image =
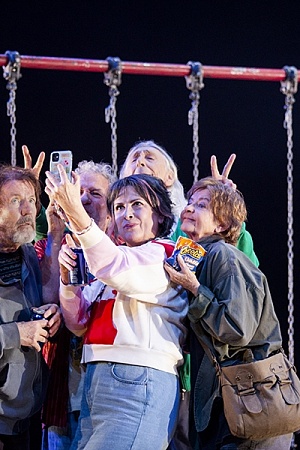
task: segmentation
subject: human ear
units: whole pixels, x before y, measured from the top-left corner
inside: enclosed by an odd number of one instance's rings
[[[175,176],[173,171],[170,169],[169,169],[164,181],[164,183],[166,187],[170,187],[174,184],[175,180]]]
[[[215,233],[220,233],[224,231],[228,228],[228,225],[223,224],[219,224],[214,230]]]

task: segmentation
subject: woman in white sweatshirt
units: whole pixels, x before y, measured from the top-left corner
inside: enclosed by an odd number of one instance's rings
[[[87,367],[79,427],[72,449],[158,450],[167,448],[175,429],[179,403],[179,388],[177,368],[182,362],[182,346],[186,331],[184,322],[188,307],[186,294],[181,287],[172,285],[163,267],[165,259],[173,252],[174,243],[167,238],[173,223],[170,198],[162,181],[149,175],[133,175],[117,181],[112,185],[107,199],[115,222],[115,233],[125,245],[115,245],[110,238],[94,224],[81,205],[78,178],[74,174],[74,184],[70,183],[61,168],[61,183],[57,181],[47,172],[46,190],[65,212],[70,228],[77,236],[83,250],[90,270],[97,280],[83,289],[77,286],[68,285],[68,272],[74,264],[75,255],[71,249],[74,244],[69,237],[66,245],[62,247],[59,258],[61,270],[60,303],[67,327],[74,333],[84,336],[83,362]]]

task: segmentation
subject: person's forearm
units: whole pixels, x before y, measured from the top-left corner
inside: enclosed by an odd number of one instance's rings
[[[91,223],[91,217],[87,214],[85,210],[84,209],[77,212],[71,212],[73,213],[68,215],[67,213],[66,213],[68,224],[68,226],[72,232],[77,233],[81,233],[89,227]]]
[[[60,280],[60,306],[66,327],[75,335],[80,336],[84,333],[86,329],[86,325],[88,318],[87,309],[87,305],[84,298],[82,296],[82,289],[78,286],[64,285]]]

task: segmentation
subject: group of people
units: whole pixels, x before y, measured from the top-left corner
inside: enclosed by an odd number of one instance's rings
[[[289,449],[292,436],[288,434],[262,441],[240,440],[231,434],[225,418],[216,373],[199,340],[199,336],[211,342],[222,363],[239,362],[243,351],[250,346],[257,359],[265,358],[281,348],[282,342],[279,323],[274,310],[266,278],[260,270],[250,234],[245,228],[247,213],[243,197],[228,176],[236,155],[231,156],[220,175],[215,156],[211,160],[212,176],[204,178],[194,184],[185,196],[173,159],[165,149],[152,141],[141,141],[131,148],[120,171],[119,179],[115,179],[108,164],[81,161],[70,180],[59,165],[60,181],[47,171],[45,192],[50,196],[46,214],[39,204],[40,193],[38,179],[45,156],[42,152],[33,168],[28,148],[23,146],[25,168],[6,166],[0,167],[0,277],[1,305],[0,344],[0,449],[32,449],[33,419],[39,416],[43,429],[42,449],[49,450],[62,448],[93,450],[112,448],[118,450],[170,450]],[[173,252],[176,240],[181,234],[204,246],[207,253],[193,274],[179,255],[180,272],[166,262]],[[92,276],[91,282],[84,286],[71,285],[69,274],[76,264],[76,248],[81,248]],[[42,308],[44,319],[32,320],[31,307]],[[39,240],[45,230],[45,217],[47,217],[47,235]]]

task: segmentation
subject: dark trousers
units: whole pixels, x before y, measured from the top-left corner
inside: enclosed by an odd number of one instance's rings
[[[6,435],[0,434],[0,450],[30,450],[30,445],[29,430],[17,435]]]
[[[29,429],[23,432],[16,435],[8,435],[0,434],[0,450],[40,450],[42,443],[42,432],[41,415],[40,411],[34,415],[30,419],[30,425]]]
[[[189,416],[190,396],[190,392],[185,392],[184,396],[181,400],[179,410],[178,421],[175,433],[168,447],[168,450],[192,450],[189,440]]]
[[[42,428],[41,415],[41,411],[40,411],[34,415],[30,418],[30,425],[29,432],[30,438],[29,436],[30,442],[30,450],[39,450],[41,449],[42,441]]]

